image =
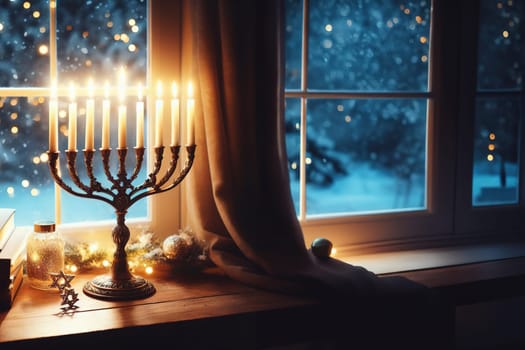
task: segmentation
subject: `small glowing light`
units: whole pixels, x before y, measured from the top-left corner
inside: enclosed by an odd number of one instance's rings
[[[121,40],[120,39],[120,34],[115,34],[114,36],[114,40],[117,41]]]
[[[349,123],[353,120],[352,119],[350,115],[346,115],[345,118],[345,122],[347,123]]]
[[[103,260],[102,264],[104,268],[105,267],[109,267],[111,265],[109,261],[107,260]]]
[[[153,272],[153,268],[151,266],[147,266],[145,269],[146,274],[152,274]]]
[[[325,31],[330,32],[333,30],[333,26],[330,24],[326,24],[325,27]]]
[[[300,129],[300,123],[297,122],[295,125],[295,129],[298,130]]]
[[[32,261],[39,261],[40,257],[39,257],[38,253],[34,252],[33,253],[30,257]]]
[[[405,8],[403,11],[405,15],[406,14],[407,15],[411,13],[409,12],[411,12],[409,8]]]
[[[291,169],[296,170],[297,168],[297,163],[296,162],[292,162],[291,165]]]
[[[41,161],[40,157],[35,156],[35,157],[32,158],[33,165],[34,164],[39,164]]]
[[[70,271],[74,273],[77,272],[78,269],[76,265],[71,265],[69,268]]]
[[[0,23],[0,31],[3,31],[4,27],[3,23]]]
[[[21,183],[22,187],[26,188],[29,187],[30,183],[29,180],[25,179],[21,181]]]
[[[82,34],[82,35],[83,38],[87,38],[89,36],[89,32],[88,31],[84,31]]]
[[[136,23],[135,19],[132,18],[128,20],[129,27],[130,26],[134,26]]]
[[[90,253],[91,254],[95,253],[98,249],[98,244],[96,243],[91,243],[90,245],[89,243],[88,250]]]
[[[85,62],[86,67],[91,67],[92,65],[92,61],[89,59],[88,58]]]
[[[392,20],[394,24],[398,24],[399,22],[399,18],[395,17],[392,19]]]
[[[34,11],[33,14],[34,19],[35,18],[39,18],[40,16],[40,12],[38,11]]]
[[[66,118],[67,114],[67,112],[65,110],[61,109],[58,114],[59,114],[59,118],[63,119]]]
[[[18,99],[16,98],[12,98],[10,101],[10,105],[12,106],[16,106],[18,103]]]
[[[337,252],[337,249],[334,247],[332,247],[330,254],[330,256],[335,256]]]
[[[421,44],[423,44],[427,43],[427,38],[425,36],[421,36],[419,40]]]
[[[72,31],[73,28],[72,25],[66,25],[66,31]]]
[[[506,30],[505,29],[502,33],[502,35],[504,38],[508,38],[509,36],[509,32]]]
[[[44,44],[43,44],[39,46],[38,51],[40,55],[47,55],[49,51],[48,46]]]
[[[349,18],[346,22],[347,26],[351,27],[353,24],[352,20],[350,19]]]
[[[500,9],[502,9],[503,5],[501,2],[498,2],[497,4],[497,8]]]
[[[55,0],[51,0],[50,3],[50,8],[56,8],[56,2]]]
[[[139,27],[136,25],[134,25],[131,29],[132,32],[137,33],[139,31]]]
[[[32,190],[31,188],[31,195],[34,197],[38,196],[40,193],[40,192],[37,188],[33,188]]]
[[[49,158],[48,159],[48,154],[46,153],[42,153],[39,158],[40,158],[40,161],[44,163],[48,162]]]
[[[421,58],[422,63],[423,62],[427,62],[428,60],[428,56],[426,55],[422,55]]]
[[[323,40],[322,44],[324,48],[328,49],[332,48],[333,44],[332,40],[328,39],[324,39],[326,40]]]
[[[305,162],[307,165],[311,164],[312,163],[312,159],[310,157],[306,157]]]
[[[337,111],[342,112],[344,110],[344,106],[340,104],[338,105],[337,106]]]
[[[487,156],[487,160],[490,162],[494,160],[494,156],[492,154],[488,154]]]
[[[494,151],[495,149],[495,145],[493,144],[489,144],[488,147],[489,152],[490,151]]]
[[[17,126],[13,126],[12,128],[11,126],[11,133],[13,134],[17,134],[19,130]]]
[[[46,28],[44,27],[40,27],[39,31],[41,32],[39,33],[45,33],[46,32]]]
[[[9,186],[11,187],[7,187],[6,192],[10,195],[12,196],[13,195],[15,191],[13,187]]]
[[[422,17],[418,15],[418,16],[415,17],[416,22],[419,24],[421,24],[423,21]]]
[[[121,41],[125,42],[123,43],[128,43],[129,41],[129,37],[126,33],[122,33],[120,36]]]
[[[131,44],[128,46],[128,50],[131,52],[135,52],[137,48],[135,44]]]
[[[394,25],[392,20],[388,20],[387,22],[387,26],[388,28],[392,28],[393,26]]]
[[[495,140],[496,136],[495,133],[490,133],[489,136],[490,141],[491,140]]]
[[[108,21],[106,25],[107,25],[108,28],[112,28],[113,26],[113,22],[112,21]]]
[[[12,120],[16,120],[18,118],[18,114],[16,112],[12,112],[14,113],[11,113],[10,118]]]
[[[25,9],[29,9],[31,7],[31,3],[27,1],[23,3],[23,8]]]

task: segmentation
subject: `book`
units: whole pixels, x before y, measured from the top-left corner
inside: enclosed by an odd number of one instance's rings
[[[26,249],[27,229],[16,228],[10,236],[3,249],[0,253],[0,289],[7,287],[10,283],[9,279],[13,271],[26,260]]]
[[[15,209],[7,208],[0,208],[0,251],[3,250],[6,243],[15,228],[15,223],[14,219],[15,215]]]
[[[24,268],[23,264],[19,264],[11,274],[10,277],[10,282],[7,288],[0,289],[0,310],[6,310],[11,307],[23,281],[24,277]]]

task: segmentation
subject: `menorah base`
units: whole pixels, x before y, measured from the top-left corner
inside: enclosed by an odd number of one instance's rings
[[[134,276],[130,279],[122,280],[114,280],[111,275],[100,275],[95,277],[84,285],[83,292],[89,296],[98,299],[114,301],[121,300],[131,300],[147,298],[156,292],[155,288],[152,283],[143,278],[138,276]]]

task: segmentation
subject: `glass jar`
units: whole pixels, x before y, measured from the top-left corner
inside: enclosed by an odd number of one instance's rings
[[[58,273],[64,269],[64,242],[60,234],[56,229],[55,223],[51,221],[35,222],[33,231],[28,235],[26,249],[27,259],[26,263],[28,280],[31,286],[35,288],[44,290],[55,289],[51,287],[52,280],[49,273]]]

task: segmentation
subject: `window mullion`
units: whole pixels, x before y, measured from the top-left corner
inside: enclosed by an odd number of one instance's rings
[[[300,146],[300,160],[299,164],[300,170],[300,183],[299,198],[300,208],[299,217],[303,222],[306,218],[306,158],[307,124],[307,101],[304,95],[301,99],[301,123]],[[301,75],[301,92],[304,93],[307,91],[308,83],[308,51],[309,19],[309,0],[303,0],[303,7],[302,32]]]

